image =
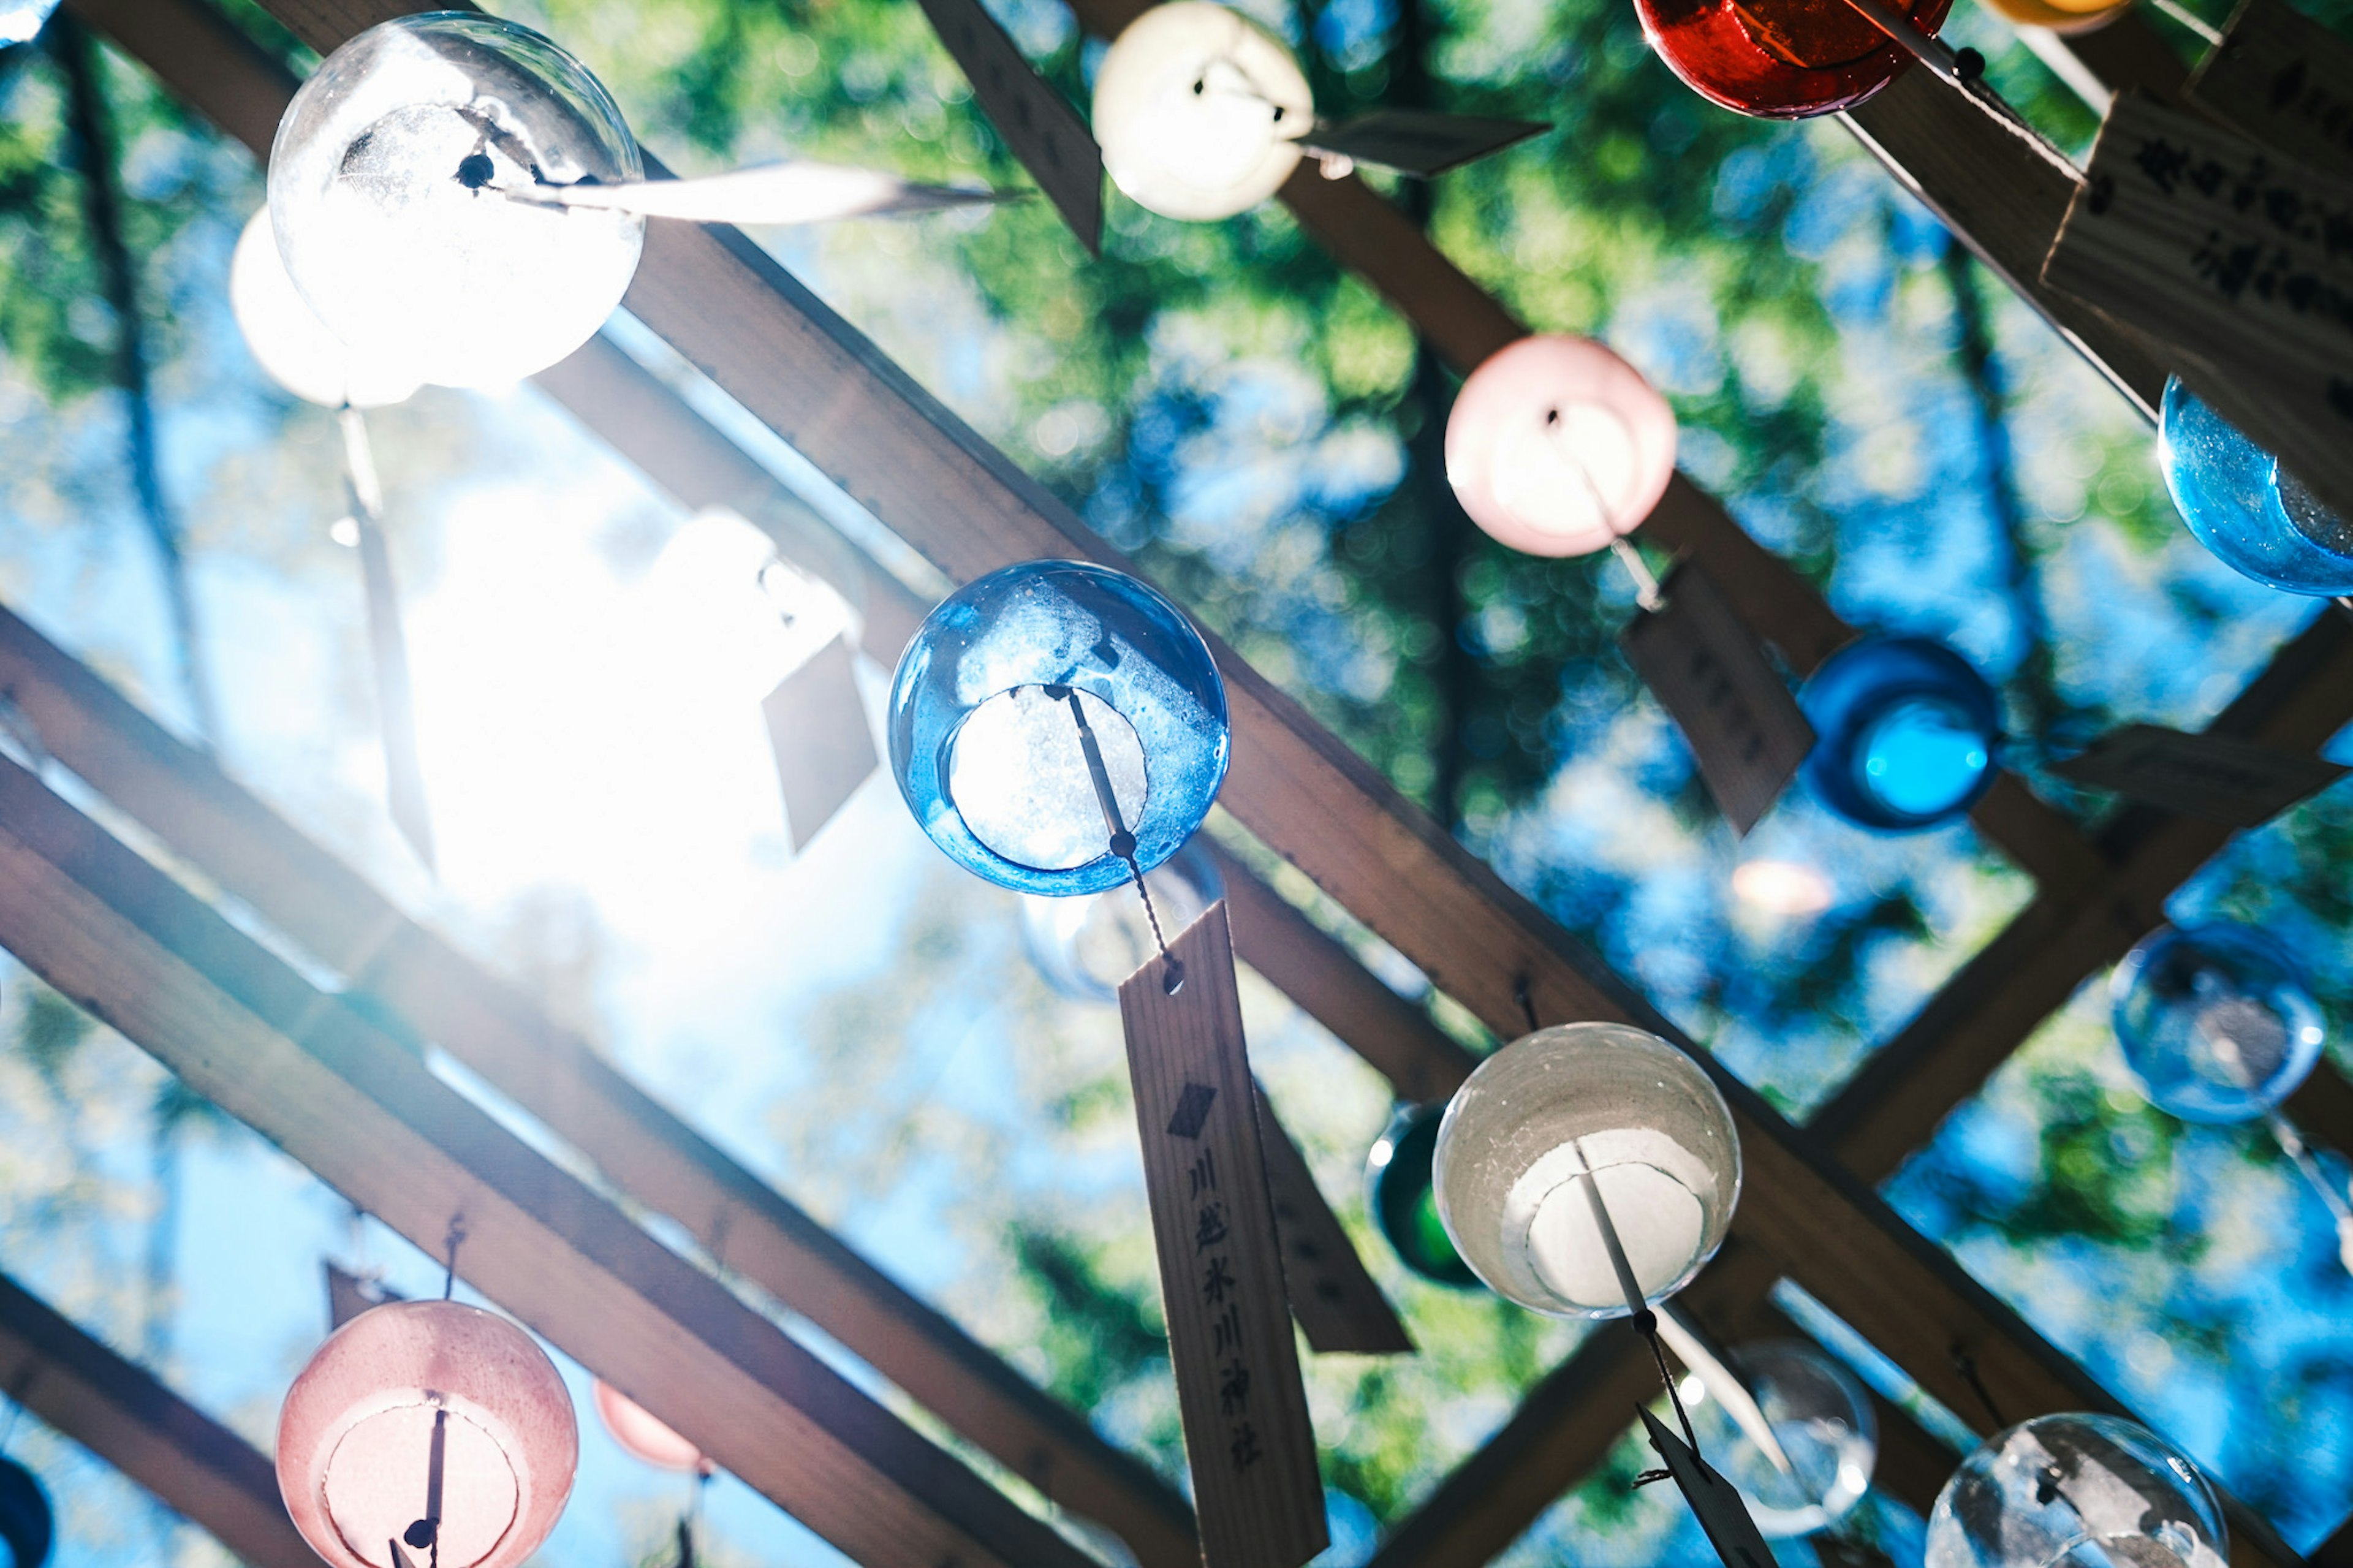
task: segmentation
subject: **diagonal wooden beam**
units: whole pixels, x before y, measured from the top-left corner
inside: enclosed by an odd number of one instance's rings
[[[0,942],[60,993],[157,1058],[193,1089],[270,1140],[359,1206],[427,1250],[438,1249],[453,1217],[469,1232],[460,1268],[470,1281],[856,1560],[877,1568],[935,1568],[945,1561],[1002,1568],[1086,1568],[1084,1554],[923,1437],[448,1085],[350,1004],[321,993],[148,862],[94,826],[16,764],[0,761]]]
[[[716,1258],[818,1324],[1045,1495],[1116,1531],[1148,1568],[1187,1568],[1198,1559],[1188,1507],[1166,1485],[1067,1409],[660,1106],[586,1043],[391,906],[371,885],[300,834],[21,620],[0,608],[0,689],[23,711],[51,754],[203,872],[261,913],[353,988],[375,997],[583,1151],[616,1185],[688,1227]]]
[[[1062,510],[737,235],[657,230],[631,307],[745,405],[825,467],[952,575],[967,577],[1008,560],[1049,553],[1109,556]],[[1241,742],[1228,802],[1239,816],[1501,1032],[1515,1027],[1523,988],[1553,1016],[1630,1016],[1665,1028],[1638,998],[1452,845],[1293,706],[1225,653]],[[1913,1254],[1911,1271],[1902,1266],[1907,1234],[1864,1193],[1839,1190],[1838,1180],[1736,1085],[1727,1085],[1752,1135],[1750,1226],[1819,1239],[1827,1228],[1892,1281],[1910,1275],[1928,1310],[1914,1326],[1931,1336],[1955,1325],[1998,1342],[2004,1378],[2048,1388],[2070,1382],[2063,1361],[1950,1268],[1950,1259]],[[322,48],[385,12],[287,0],[280,15]],[[1891,1303],[1866,1300],[1841,1309],[1850,1316]],[[1842,1231],[1839,1221],[1850,1209],[1866,1223]]]
[[[272,1462],[233,1432],[181,1398],[149,1372],[114,1352],[14,1280],[0,1275],[0,1384],[13,1400],[103,1460],[178,1515],[205,1530],[250,1568],[320,1568],[320,1561],[296,1531],[284,1508]]]
[[[1876,1182],[1932,1137],[1938,1123],[1981,1084],[2042,1021],[2064,1005],[2086,975],[2116,959],[2163,921],[2166,898],[2227,843],[2232,831],[2213,824],[2131,807],[2102,837],[2109,869],[2102,876],[2047,886],[1994,942],[1979,952],[1808,1124],[1850,1167]],[[2332,605],[2274,656],[2266,671],[2213,721],[2212,731],[2296,751],[2315,751],[2353,719],[2353,616]],[[2308,1092],[2320,1118],[2313,1131],[2332,1142],[2348,1135],[2325,1080]]]
[[[2112,94],[2132,87],[2168,99],[2178,99],[2189,75],[2189,68],[2166,39],[2151,24],[2139,5],[2126,4],[2094,26],[2053,34],[2053,41],[2079,62]]]
[[[2085,1375],[1741,1083],[1701,1052],[1641,995],[1400,795],[1373,768],[1215,638],[1237,741],[1223,798],[1229,811],[1501,1035],[1517,1032],[1528,1005],[1540,1016],[1629,1019],[1682,1044],[1712,1073],[1733,1107],[1748,1168],[1740,1223],[1772,1252],[1813,1259],[1839,1279],[1801,1280],[1827,1304],[1892,1351],[1966,1342],[1996,1395],[2019,1410],[2105,1399]],[[628,303],[634,313],[955,579],[965,580],[1012,562],[1058,554],[1131,566],[1009,460],[987,444],[750,241],[730,229],[654,225]],[[368,0],[271,0],[271,10],[313,47],[329,48],[391,11]],[[1965,1384],[1948,1366],[1913,1369],[1930,1391],[1958,1403]]]

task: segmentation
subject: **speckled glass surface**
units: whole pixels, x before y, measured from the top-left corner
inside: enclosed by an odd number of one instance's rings
[[[1828,1529],[1851,1513],[1871,1487],[1871,1473],[1879,1458],[1879,1425],[1862,1384],[1826,1352],[1803,1340],[1769,1340],[1725,1352],[1732,1372],[1757,1404],[1788,1466],[1778,1465],[1732,1415],[1731,1409],[1709,1388],[1695,1403],[1686,1396],[1702,1453],[1740,1492],[1758,1531],[1769,1541],[1782,1541]]]
[[[1589,1172],[1645,1300],[1653,1304],[1681,1289],[1721,1244],[1737,1199],[1741,1166],[1736,1134],[1722,1095],[1693,1059],[1648,1032],[1617,1024],[1584,1023],[1539,1029],[1486,1058],[1455,1095],[1440,1125],[1434,1158],[1439,1210],[1458,1253],[1489,1288],[1532,1310],[1560,1317],[1606,1319],[1630,1311],[1592,1211],[1585,1177]]]
[[[362,33],[331,54],[292,99],[271,147],[269,185],[272,226],[289,278],[322,322],[373,367],[399,367],[421,380],[454,386],[498,386],[536,373],[577,349],[611,314],[636,271],[644,220],[625,214],[547,206],[501,194],[506,190],[641,178],[640,153],[610,95],[572,56],[531,29],[477,14],[437,12],[389,20]]]
[[[2116,1037],[2128,1067],[2153,1104],[2188,1121],[2220,1123],[2246,1121],[2271,1111],[2301,1084],[2317,1063],[2326,1037],[2323,1016],[2300,971],[2284,949],[2253,927],[2220,923],[2159,931],[2138,944],[2116,969],[2111,981]]]
[[[2158,455],[2167,487],[2189,531],[2220,561],[2252,579],[2293,593],[2328,597],[2353,592],[2353,524],[2322,505],[2276,461],[2175,378],[2168,379],[2161,408]]]
[[[1222,682],[1207,647],[1183,614],[1153,588],[1123,574],[1088,563],[1054,561],[1018,564],[980,578],[945,600],[927,618],[900,660],[891,695],[889,730],[892,769],[902,796],[930,838],[959,864],[992,882],[1024,892],[1062,896],[1099,893],[1128,879],[1126,865],[1111,854],[1100,805],[1057,722],[995,723],[989,708],[973,739],[987,752],[976,757],[958,738],[991,700],[1014,694],[1030,710],[1044,688],[1065,688],[1110,710],[1127,730],[1096,721],[1139,865],[1148,872],[1172,857],[1205,819],[1227,770],[1230,733]],[[1029,820],[1009,821],[992,790],[990,824],[979,833],[954,796],[958,779],[1028,779],[1022,807]],[[1074,864],[1039,865],[1011,858],[983,840],[985,832],[1003,845],[1013,833],[1030,843],[1103,843],[1103,850]],[[1118,757],[1130,734],[1141,759],[1141,801],[1121,774]]]
[[[1941,1490],[1928,1522],[1926,1568],[2223,1568],[2226,1534],[2211,1489],[2190,1462],[2138,1425],[2111,1415],[2059,1414],[2031,1420],[1995,1436],[1966,1459]]]
[[[1823,804],[1855,825],[1885,831],[1910,831],[1935,826],[1965,813],[1995,778],[1994,754],[2000,734],[2000,709],[1994,690],[1968,662],[1932,638],[1865,638],[1841,649],[1820,668],[1800,690],[1799,703],[1817,732],[1817,744],[1801,769],[1807,784]]]

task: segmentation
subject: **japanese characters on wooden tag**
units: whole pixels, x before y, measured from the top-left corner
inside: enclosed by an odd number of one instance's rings
[[[2225,26],[2221,40],[2190,75],[2186,91],[2200,107],[2262,144],[2325,173],[2353,180],[2353,41],[2301,14],[2284,0],[2242,0]]]
[[[786,805],[788,832],[795,851],[805,847],[879,764],[855,674],[855,653],[846,637],[836,638],[781,681],[762,704]]]
[[[1311,1346],[1319,1353],[1409,1354],[1416,1348],[1401,1321],[1367,1271],[1352,1241],[1318,1189],[1307,1161],[1282,1128],[1261,1088],[1256,1096],[1259,1124],[1286,1288],[1293,1313]]]
[[[1008,146],[1038,182],[1090,254],[1100,255],[1103,201],[1102,153],[1085,120],[1038,72],[979,0],[920,0],[934,29],[969,80],[977,101]]]
[[[2287,466],[2327,507],[2353,512],[2353,184],[2303,166],[2221,127],[2138,92],[2118,97],[2094,145],[2085,185],[2073,201],[2043,268],[2044,281],[2160,337],[2229,384],[2212,402]],[[2208,392],[2199,374],[2188,372],[2192,391]]]
[[[2184,732],[2137,723],[2101,738],[2083,754],[2053,768],[2060,776],[2187,815],[2242,828],[2256,827],[2287,807],[2333,784],[2349,769],[2314,755],[2288,752],[2231,737]]]
[[[1621,645],[1635,669],[1684,734],[1710,792],[1737,833],[1745,836],[1775,803],[1815,742],[1814,731],[1756,636],[1740,621],[1715,584],[1694,563],[1679,563],[1663,584],[1664,605],[1658,611],[1641,613],[1621,637]]]
[[[1225,905],[1220,900],[1170,944],[1184,978],[1175,995],[1166,992],[1166,961],[1149,962],[1122,985],[1120,994],[1176,1382],[1207,1568],[1297,1568],[1328,1544],[1325,1508],[1287,1303],[1252,1079],[1247,1059]]]

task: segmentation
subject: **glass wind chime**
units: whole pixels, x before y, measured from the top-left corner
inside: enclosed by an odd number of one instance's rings
[[[2071,1413],[2042,1416],[2010,1427],[1989,1439],[1966,1458],[1940,1491],[1928,1521],[1925,1548],[1926,1568],[2083,1568],[2126,1563],[2145,1568],[2224,1568],[2228,1534],[2211,1488],[2191,1460],[2144,1427],[2116,1415]]]
[[[1585,1023],[1535,1029],[1482,1061],[1447,1106],[1433,1155],[1437,1209],[1456,1253],[1490,1289],[1535,1312],[1584,1320],[1630,1317],[1651,1346],[1681,1432],[1641,1410],[1649,1441],[1666,1467],[1644,1479],[1673,1479],[1726,1568],[1763,1568],[1771,1556],[1736,1486],[1706,1461],[1662,1346],[1658,1305],[1684,1287],[1721,1246],[1737,1200],[1742,1168],[1736,1132],[1723,1095],[1691,1057],[1645,1031],[1618,1024]]]
[[[2287,952],[2263,932],[2244,925],[2217,923],[2163,929],[2137,944],[2110,979],[2114,1031],[2126,1068],[2151,1103],[2187,1122],[2222,1125],[2261,1121],[2328,1209],[2337,1228],[2340,1263],[2353,1273],[2353,1194],[2332,1179],[2280,1108],[2318,1065],[2326,1041],[2325,1018],[2305,979]]]
[[[284,1502],[300,1534],[332,1568],[516,1568],[547,1539],[567,1502],[577,1464],[578,1436],[572,1404],[559,1373],[531,1334],[500,1315],[448,1298],[438,1300],[387,1301],[359,1313],[332,1332],[297,1375],[281,1407],[274,1460]]]
[[[1151,881],[1203,824],[1227,771],[1230,738],[1223,684],[1207,644],[1178,608],[1144,583],[1094,564],[1053,560],[1011,566],[970,584],[935,607],[901,657],[887,716],[891,763],[902,797],[925,832],[950,858],[988,881],[1027,895],[1072,900],[1131,889],[1150,938],[1139,968],[1118,982],[1174,1369],[1206,1561],[1295,1568],[1326,1545],[1328,1533],[1289,1314],[1221,902],[1212,902],[1187,930],[1172,930]],[[1091,989],[1113,977],[1079,970],[1066,977]]]
[[[1309,83],[1289,47],[1258,24],[1213,0],[1169,0],[1144,11],[1112,44],[1096,69],[1091,120],[1106,171],[1122,192],[1150,211],[1178,219],[1206,221],[1234,216],[1272,195],[1307,158],[1314,159],[1326,177],[1342,178],[1361,163],[1425,178],[1491,153],[1549,128],[1538,123],[1389,109],[1336,122],[1317,117]]]
[[[294,288],[330,331],[364,361],[437,385],[500,386],[548,368],[581,345],[617,306],[638,267],[647,217],[739,224],[801,224],[996,201],[998,194],[919,184],[880,172],[793,160],[698,178],[650,180],[622,115],[601,83],[569,54],[531,29],[476,13],[438,12],[397,18],[364,30],[330,55],[291,100],[271,149],[268,202],[278,248]]]

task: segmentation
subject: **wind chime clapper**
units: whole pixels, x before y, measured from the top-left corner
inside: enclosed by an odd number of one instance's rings
[[[1637,1407],[1650,1442],[1666,1467],[1664,1472],[1648,1472],[1636,1482],[1672,1478],[1725,1568],[1772,1568],[1773,1557],[1736,1487],[1704,1460],[1661,1342],[1661,1317],[1650,1306],[1632,1269],[1607,1204],[1588,1166],[1578,1181],[1635,1326],[1651,1349],[1681,1433],[1670,1428],[1647,1407]],[[1776,1455],[1780,1450],[1759,1417],[1759,1425]]]
[[[2332,1178],[2280,1108],[2320,1065],[2327,1037],[2324,1016],[2300,967],[2285,949],[2254,926],[2213,921],[2205,924],[2162,928],[2133,947],[2110,977],[2111,1022],[2126,1069],[2152,1105],[2182,1121],[2213,1126],[2262,1121],[2328,1212],[2337,1235],[2338,1263],[2353,1274],[2353,1189]]]
[[[1223,685],[1206,643],[1179,609],[1143,582],[1092,563],[1050,560],[1008,567],[967,584],[935,608],[911,641],[893,678],[889,726],[892,767],[902,796],[933,842],[966,869],[1012,890],[1061,899],[1135,888],[1155,926],[1153,951],[1119,989],[1174,1370],[1206,1561],[1213,1568],[1296,1568],[1328,1543],[1325,1510],[1300,1372],[1223,902],[1214,902],[1182,932],[1160,931],[1146,879],[1198,830],[1226,772],[1230,736]]]

